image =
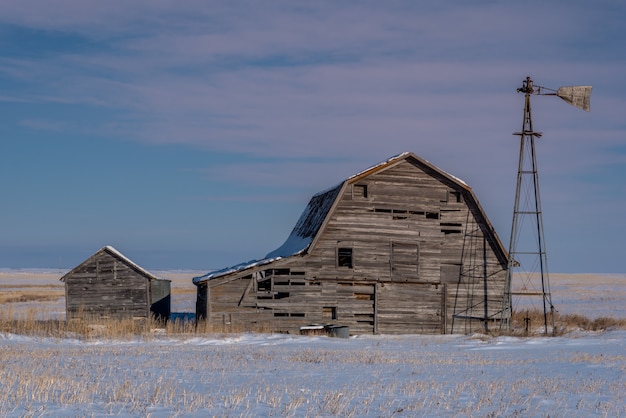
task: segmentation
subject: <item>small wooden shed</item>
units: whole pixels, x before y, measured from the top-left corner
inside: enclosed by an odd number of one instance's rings
[[[508,265],[508,255],[471,188],[464,182],[412,153],[403,153],[354,175],[339,184],[313,196],[285,243],[265,257],[194,278],[197,289],[196,318],[217,326],[295,333],[313,323],[349,327],[349,334],[467,333],[485,329],[501,320],[504,297],[504,283]]]
[[[64,275],[60,280],[65,283],[66,311],[67,319],[90,317],[122,319],[124,318],[143,319],[153,316],[161,320],[168,320],[171,308],[170,289],[171,281],[158,278],[133,262],[111,246],[105,246],[79,265]]]

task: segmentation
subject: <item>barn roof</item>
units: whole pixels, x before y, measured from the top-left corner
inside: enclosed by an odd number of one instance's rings
[[[404,152],[351,176],[337,185],[319,193],[313,196],[285,242],[280,247],[266,255],[263,259],[253,260],[229,267],[211,272],[193,279],[195,284],[259,266],[271,263],[279,259],[305,254],[314,243],[336,204],[341,192],[347,185],[352,184],[370,175],[388,168],[405,160],[409,160],[431,174],[435,173],[444,178],[450,184],[465,190],[468,204],[475,214],[487,227],[484,234],[491,243],[501,263],[506,265],[507,259],[507,253],[472,190],[464,181],[444,171],[427,161],[410,152]]]
[[[144,269],[135,263],[125,256],[120,252],[111,246],[105,246],[99,250],[83,262],[65,274],[60,280],[64,281],[66,277],[72,274],[79,269],[90,262],[94,257],[102,253],[106,253],[110,255],[139,273],[145,277],[150,280],[164,280],[157,277]]]

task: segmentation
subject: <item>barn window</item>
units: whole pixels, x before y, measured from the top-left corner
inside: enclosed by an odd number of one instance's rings
[[[442,222],[441,225],[441,231],[445,234],[457,234],[462,232],[462,223]]]
[[[338,267],[344,267],[353,268],[353,249],[351,248],[341,247],[337,249],[337,263]]]
[[[367,199],[368,197],[368,186],[364,184],[356,184],[358,185],[353,185],[353,198],[360,198]]]
[[[462,203],[462,195],[460,191],[450,191],[450,190],[446,192],[446,195],[445,200],[441,200],[441,202],[452,203]]]
[[[268,280],[260,281],[259,280],[257,287],[258,291],[262,292],[264,291],[268,292],[272,290],[272,280],[270,279],[266,279]]]
[[[336,320],[337,318],[337,308],[335,307],[323,307],[323,316],[322,314],[323,319],[328,320]]]

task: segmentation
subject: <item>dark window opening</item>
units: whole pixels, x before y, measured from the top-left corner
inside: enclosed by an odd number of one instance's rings
[[[323,307],[323,313],[322,315],[323,319],[330,320],[336,320],[337,318],[337,308],[335,307]]]
[[[408,218],[408,215],[417,215],[422,216],[426,215],[428,217],[433,214],[427,212],[415,210],[399,209],[378,208],[374,208],[372,211],[375,213],[389,213],[394,214],[393,219],[404,219]],[[436,219],[438,219],[438,213],[437,215]]]
[[[439,213],[437,212],[426,212],[426,214],[425,214],[427,219],[439,219]]]
[[[272,286],[271,279],[267,279],[269,280],[260,281],[258,282],[257,287],[258,291],[262,292],[264,291],[268,292],[272,290]]]
[[[442,222],[441,225],[442,229],[440,230],[445,234],[457,234],[462,232],[462,225],[461,223],[449,222]]]
[[[356,198],[368,198],[368,189],[367,185],[354,185],[353,188],[353,196]]]
[[[337,265],[340,267],[344,267],[353,268],[353,252],[352,248],[338,248],[337,253]]]
[[[280,312],[276,312],[272,315],[275,317],[305,317],[305,313],[292,313]]]
[[[462,203],[462,195],[460,191],[447,191],[446,195],[445,200],[441,200],[441,202],[452,203]]]
[[[289,275],[290,273],[290,269],[286,268],[287,269],[268,269],[264,271],[265,275],[265,276],[278,275]]]
[[[274,298],[277,299],[289,298],[289,295],[291,295],[287,292],[277,292]]]

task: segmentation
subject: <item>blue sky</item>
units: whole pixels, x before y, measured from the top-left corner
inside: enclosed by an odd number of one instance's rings
[[[623,273],[626,238],[626,81],[626,5],[621,1],[496,2],[332,1],[303,2],[283,1],[163,1],[4,0],[0,5],[0,268],[73,267],[105,245],[112,245],[147,269],[212,269],[263,256],[283,243],[311,195],[402,151],[412,151],[471,185],[503,241],[508,244],[512,214],[519,143],[512,133],[522,127],[523,96],[515,92],[527,74],[542,86],[593,85],[590,114],[552,97],[533,97],[534,128],[545,133],[537,145],[545,230],[551,272]]]

